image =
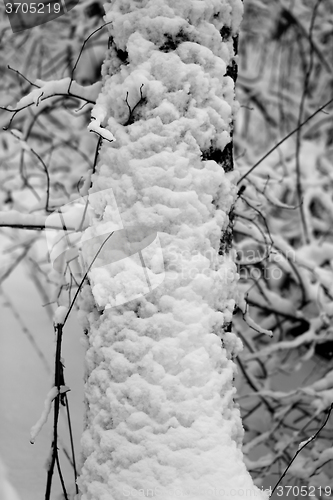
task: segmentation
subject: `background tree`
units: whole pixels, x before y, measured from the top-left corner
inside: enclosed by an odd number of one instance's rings
[[[274,332],[272,341],[244,324],[240,310],[235,318],[234,327],[244,341],[244,350],[237,360],[249,389],[241,388],[245,397],[240,401],[245,429],[245,452],[250,458],[248,466],[255,478],[271,475],[270,484],[274,484],[291,461],[301,442],[306,442],[325,421],[332,402],[332,277],[332,181],[329,172],[332,161],[332,68],[329,56],[333,44],[332,29],[332,4],[324,1],[302,2],[278,2],[273,6],[268,2],[250,1],[245,14],[240,49],[240,77],[238,83],[239,98],[243,105],[237,119],[236,147],[237,167],[241,174],[239,203],[235,209],[234,244],[237,251],[240,277],[239,288],[244,294],[251,316],[261,326]],[[309,443],[288,471],[284,483],[294,487],[295,497],[301,486],[324,488],[330,484],[332,476],[331,445],[327,440],[333,425],[328,421],[326,430]],[[332,495],[328,487],[324,495]],[[271,155],[262,158],[272,148]]]

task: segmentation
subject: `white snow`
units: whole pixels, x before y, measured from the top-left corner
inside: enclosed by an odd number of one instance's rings
[[[223,148],[230,140],[230,124],[234,107],[233,81],[224,75],[233,53],[232,41],[222,43],[219,31],[225,23],[237,29],[241,18],[242,4],[240,0],[229,1],[149,0],[141,2],[114,0],[111,5],[106,4],[106,22],[112,22],[111,34],[118,49],[128,52],[128,64],[119,65],[115,59],[106,61],[103,69],[104,85],[93,114],[103,126],[107,125],[117,140],[112,144],[103,143],[96,172],[92,178],[95,199],[92,203],[96,215],[91,228],[96,229],[107,219],[105,189],[112,188],[124,227],[143,227],[157,233],[162,251],[165,276],[161,284],[148,293],[141,262],[134,253],[129,260],[128,247],[104,246],[103,262],[114,266],[96,266],[89,275],[95,300],[102,308],[98,315],[91,305],[91,295],[86,291],[80,307],[86,313],[83,322],[89,328],[86,390],[87,402],[86,429],[81,440],[85,460],[79,480],[83,500],[119,500],[125,497],[152,496],[159,500],[186,498],[190,500],[239,499],[248,494],[265,500],[268,495],[255,487],[244,463],[241,448],[243,431],[239,411],[233,402],[235,365],[232,358],[241,348],[241,343],[234,333],[223,331],[223,325],[231,320],[236,296],[237,272],[232,256],[218,254],[221,232],[228,223],[228,214],[236,195],[235,174],[226,172],[213,160],[202,161],[202,151],[207,154],[210,148]],[[158,274],[161,270],[154,247],[147,257],[147,268]],[[135,294],[135,299],[121,305],[119,298],[129,300]],[[159,51],[172,40],[174,46]]]
[[[78,84],[68,77],[59,80],[45,81],[38,79],[35,82],[35,88],[18,102],[16,108],[19,109],[32,104],[39,105],[40,101],[61,94],[67,95],[69,91],[74,95],[85,100],[95,102],[98,95],[101,89],[101,82],[97,82],[92,85],[86,87]]]
[[[70,390],[67,386],[61,386],[59,392],[57,387],[54,386],[48,393],[45,399],[44,404],[44,408],[42,413],[40,417],[36,423],[31,429],[30,434],[30,444],[34,444],[36,438],[47,421],[49,414],[51,410],[53,401],[59,393],[64,393]]]
[[[54,318],[53,321],[55,325],[61,325],[63,324],[65,319],[68,312],[68,308],[64,306],[58,306],[54,314]]]
[[[51,410],[51,406],[54,399],[57,395],[58,391],[57,387],[52,387],[52,388],[48,393],[45,399],[44,404],[44,408],[42,413],[39,419],[36,423],[31,429],[30,434],[30,440],[31,444],[34,444],[35,440],[35,439],[46,422],[49,414]]]
[[[100,123],[97,119],[93,119],[89,124],[88,126],[88,130],[94,132],[99,135],[103,138],[110,142],[114,141],[116,140],[112,133],[110,131],[103,127],[101,127]]]

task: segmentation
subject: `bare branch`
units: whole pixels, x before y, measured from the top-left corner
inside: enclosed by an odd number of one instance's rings
[[[314,441],[322,430],[326,425],[328,421],[333,408],[333,404],[332,402],[328,410],[327,415],[323,423],[314,435],[309,438],[304,444],[302,444],[296,452],[292,459],[274,487],[270,495],[271,496],[272,496],[278,486],[285,476],[287,472],[299,454],[310,442]]]
[[[238,180],[237,185],[241,183],[254,169],[258,166],[273,152],[282,144],[293,135],[302,127],[307,123],[315,116],[322,111],[333,102],[333,98],[332,98],[319,108],[306,119],[292,131],[288,134],[276,144],[259,160]]]

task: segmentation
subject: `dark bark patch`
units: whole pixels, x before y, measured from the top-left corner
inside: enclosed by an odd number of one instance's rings
[[[232,59],[230,63],[227,67],[226,74],[226,76],[230,76],[233,80],[235,83],[238,75],[238,66],[234,59]],[[225,26],[220,30],[221,38],[222,36],[222,41],[226,42],[226,41],[230,40],[231,34],[231,28],[227,26]],[[236,35],[232,37],[234,55],[235,57],[238,53],[238,42],[239,40],[238,35]]]
[[[163,52],[170,52],[176,50],[177,47],[183,42],[190,41],[190,40],[187,33],[186,33],[182,30],[180,30],[175,37],[174,37],[168,33],[164,33],[165,40],[164,45],[160,46],[160,50]]]
[[[234,213],[232,209],[229,214],[229,223],[226,229],[222,233],[220,241],[219,251],[219,255],[224,255],[229,253],[231,246],[232,248],[233,233],[234,217]]]
[[[223,43],[224,42],[228,40],[230,38],[232,31],[230,26],[224,25],[220,31],[220,34],[222,38]]]
[[[230,76],[234,82],[236,82],[238,74],[238,66],[234,60],[232,60],[230,65],[227,66],[226,75],[224,76]]]
[[[221,165],[226,172],[233,170],[233,145],[232,141],[225,146],[224,150],[219,149],[212,146],[211,145],[209,149],[202,152],[202,161],[212,160]]]
[[[236,56],[238,53],[238,47],[239,37],[240,36],[236,35],[234,36],[233,37],[233,43],[234,55]]]
[[[108,43],[108,49],[110,49],[112,48],[115,53],[116,57],[124,64],[128,64],[128,52],[117,47],[112,36],[109,36]]]
[[[223,155],[222,162],[221,164],[225,172],[228,172],[233,170],[233,141],[230,141],[225,147],[223,151]]]
[[[222,164],[223,158],[223,152],[221,149],[210,146],[210,148],[209,149],[202,152],[202,160],[205,161],[212,160],[219,164]]]
[[[119,59],[124,63],[128,63],[128,52],[126,51],[121,50],[116,48],[116,52],[118,59]]]

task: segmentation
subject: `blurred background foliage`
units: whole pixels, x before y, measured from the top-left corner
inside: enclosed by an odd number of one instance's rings
[[[256,331],[244,321],[244,308],[235,315],[234,327],[243,340],[244,349],[237,361],[240,369],[238,399],[242,412],[245,431],[245,450],[251,474],[267,486],[274,485],[293,457],[300,443],[311,437],[320,426],[333,399],[333,241],[332,237],[333,219],[333,135],[332,104],[328,105],[302,126],[305,121],[333,97],[333,4],[329,1],[280,1],[275,2],[251,0],[245,3],[245,12],[240,41],[237,96],[241,106],[236,121],[234,144],[236,168],[240,172],[239,197],[234,209],[234,243],[240,272],[240,290],[247,302],[247,312],[259,327]],[[282,484],[299,486],[306,485],[327,486],[333,483],[332,418],[317,438],[306,447],[291,466]],[[288,138],[255,168],[251,170],[265,155],[289,134]],[[261,333],[261,327],[274,332],[272,339]]]

